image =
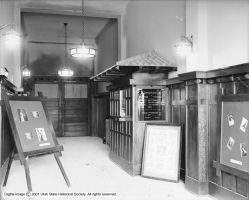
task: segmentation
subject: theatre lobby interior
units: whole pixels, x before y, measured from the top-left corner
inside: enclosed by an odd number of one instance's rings
[[[249,0],[58,0],[0,0],[0,188],[1,200],[149,200],[249,200],[249,24]]]

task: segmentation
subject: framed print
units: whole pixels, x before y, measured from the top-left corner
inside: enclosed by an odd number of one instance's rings
[[[146,124],[145,134],[143,155],[142,172],[142,176],[147,177],[177,182],[179,181],[180,158],[181,140],[181,125],[157,124]]]

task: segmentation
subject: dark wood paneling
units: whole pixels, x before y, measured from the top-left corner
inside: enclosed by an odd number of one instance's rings
[[[198,158],[199,160],[198,153],[198,146],[197,127],[197,117],[198,119],[197,113],[198,113],[197,109],[197,105],[188,105],[187,112],[188,110],[187,119],[187,134],[188,132],[186,143],[187,141],[187,175],[197,180],[198,180],[199,177],[198,176],[199,169],[198,168]]]
[[[169,93],[168,92],[168,97],[170,102],[169,103],[170,107],[168,107],[167,114],[171,116],[168,121],[171,123],[181,124],[182,126],[182,132],[181,137],[182,135],[181,141],[182,139],[181,156],[180,176],[180,177],[183,181],[185,178],[185,152],[186,154],[185,147],[185,134],[186,106],[186,98],[185,85],[181,84],[177,84],[173,86],[172,85],[168,87]]]
[[[248,190],[248,181],[245,180],[238,177],[236,179],[236,192],[244,196],[248,196],[247,193],[248,193],[247,188]]]
[[[59,123],[58,119],[59,109],[59,100],[58,98],[54,99],[48,99],[50,98],[46,99],[45,104],[47,108],[48,112],[49,115],[52,122],[53,128],[54,126],[55,133],[58,138],[59,134]]]
[[[86,98],[68,98],[64,100],[64,130],[65,136],[84,136],[89,135],[88,130],[88,99]]]
[[[214,196],[219,195],[220,199],[225,198],[226,192],[221,190],[224,188],[227,190],[230,190],[234,197],[242,198],[242,196],[247,197],[249,192],[248,188],[249,182],[231,173],[221,171],[221,177],[216,175],[216,169],[212,167],[213,160],[219,160],[218,156],[221,150],[217,148],[219,145],[220,140],[220,136],[219,125],[216,123],[220,121],[221,114],[218,111],[218,106],[217,101],[222,93],[226,95],[240,94],[244,94],[249,93],[249,80],[242,80],[234,78],[225,77],[221,77],[218,82],[209,85],[209,139],[210,137],[209,144],[209,180],[218,185],[216,189],[214,184],[211,191],[210,189],[210,193],[214,193]],[[236,197],[236,194],[243,195]]]
[[[197,133],[198,125],[198,109],[197,102],[192,103],[191,99],[192,100],[197,100],[197,87],[194,83],[194,85],[186,86],[187,92],[187,115],[186,124],[187,124],[186,128],[187,136],[186,140],[187,146],[187,155],[186,153],[187,159],[186,167],[187,169],[187,176],[189,176],[194,179],[198,180],[198,175],[199,171],[198,166],[198,138],[198,131]]]

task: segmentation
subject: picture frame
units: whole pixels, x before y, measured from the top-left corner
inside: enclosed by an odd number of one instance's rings
[[[142,169],[141,175],[144,177],[162,180],[174,182],[179,182],[180,170],[180,162],[181,142],[181,138],[182,126],[178,124],[167,124],[150,123],[146,124],[144,140],[143,156]]]

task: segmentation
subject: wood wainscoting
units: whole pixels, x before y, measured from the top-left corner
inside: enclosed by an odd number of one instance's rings
[[[102,94],[96,95],[95,94],[93,103],[94,101],[95,106],[92,123],[93,130],[95,135],[101,138],[107,137],[106,136],[106,122],[105,124],[106,119],[108,119],[110,115],[109,114],[110,107],[109,102],[109,93],[104,93]]]
[[[49,116],[51,119],[57,137],[66,137],[85,136],[90,135],[89,128],[89,114],[90,102],[88,99],[89,94],[88,85],[88,78],[81,77],[67,78],[62,79],[58,77],[34,77],[30,78],[26,78],[23,83],[25,92],[29,92],[33,95],[37,95],[38,92],[42,92],[43,96],[47,97],[46,103],[48,110]]]
[[[176,78],[166,80],[166,85],[169,91],[169,106],[168,113],[170,121],[182,123],[185,127],[185,153],[186,157],[185,166],[186,170],[185,177],[185,185],[187,189],[199,194],[209,194],[220,199],[232,200],[236,199],[241,200],[249,199],[249,182],[246,177],[241,177],[236,174],[236,170],[226,171],[221,171],[219,175],[213,163],[219,162],[220,152],[220,134],[221,112],[219,103],[222,95],[232,95],[249,94],[249,64],[242,64],[236,66],[204,72],[192,72],[181,74]]]

